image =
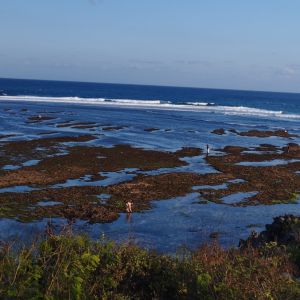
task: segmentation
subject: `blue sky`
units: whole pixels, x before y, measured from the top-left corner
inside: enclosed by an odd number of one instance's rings
[[[300,92],[300,0],[294,0],[157,0],[1,0],[0,19],[0,77],[87,81],[205,87]]]

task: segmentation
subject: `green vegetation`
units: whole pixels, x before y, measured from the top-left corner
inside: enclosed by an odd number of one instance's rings
[[[195,252],[182,251],[176,256],[161,255],[154,252],[147,251],[130,244],[117,245],[111,242],[96,242],[85,236],[76,236],[66,233],[57,235],[50,234],[46,239],[38,243],[22,247],[13,243],[0,245],[0,299],[7,299],[227,299],[300,299],[300,284],[292,278],[296,266],[291,262],[286,249],[272,242],[257,250],[250,248],[243,250],[233,249],[225,250],[215,244],[204,246]],[[295,261],[299,262],[299,249],[293,248]]]

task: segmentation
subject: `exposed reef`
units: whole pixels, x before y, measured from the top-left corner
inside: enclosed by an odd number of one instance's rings
[[[28,121],[26,122],[30,123],[33,123],[45,121],[56,119],[55,117],[47,116],[37,115],[39,116],[34,116],[28,117]]]
[[[108,127],[103,127],[102,130],[107,131],[115,131],[120,130],[126,128],[123,126],[106,126]]]
[[[213,134],[220,135],[224,135],[226,133],[224,129],[222,128],[218,128],[220,129],[216,129],[212,131]]]
[[[10,163],[18,158],[23,160],[38,159],[44,158],[39,163],[33,166],[25,167],[18,170],[8,171],[2,171],[2,175],[0,179],[0,187],[19,185],[46,185],[58,183],[70,179],[79,178],[86,175],[96,176],[101,172],[113,172],[128,168],[137,168],[144,171],[162,168],[169,168],[187,165],[187,163],[179,159],[182,157],[194,155],[200,153],[199,149],[189,148],[185,148],[175,153],[140,149],[125,145],[117,145],[111,148],[86,146],[76,146],[64,148],[69,152],[67,154],[55,155],[60,148],[60,143],[71,142],[81,142],[93,140],[93,136],[79,136],[81,137],[37,139],[39,140],[11,142],[6,144],[2,147],[3,155],[2,165]],[[42,151],[38,151],[37,148],[45,148],[46,154]]]
[[[211,189],[203,190],[204,196],[207,200],[219,202],[222,197],[239,192],[257,192],[256,195],[233,205],[253,205],[262,204],[285,203],[296,201],[297,194],[300,190],[300,176],[294,172],[300,169],[300,161],[291,159],[300,159],[300,147],[295,144],[280,148],[274,147],[278,151],[267,153],[243,153],[246,149],[242,147],[225,147],[223,150],[226,154],[222,156],[210,156],[206,157],[207,162],[220,172],[236,177],[245,180],[240,183],[230,183],[226,189],[215,190]],[[277,159],[286,160],[286,164],[260,167],[253,165],[251,167],[251,162],[257,162],[272,161]],[[238,165],[242,162],[250,162],[250,165]],[[260,149],[255,148],[256,152]]]
[[[290,134],[287,130],[276,130],[272,131],[268,130],[254,130],[244,131],[240,132],[235,129],[230,129],[227,131],[240,136],[251,137],[267,138],[265,137],[276,137],[289,138],[298,137],[298,136],[294,134]],[[223,128],[213,129],[212,133],[218,135],[222,135],[226,134],[226,130]]]
[[[273,136],[287,138],[297,137],[297,135],[291,134],[288,131],[284,130],[267,131],[255,130],[248,130],[250,131],[240,132],[237,134],[241,136],[256,137],[271,137]]]
[[[119,186],[114,187],[93,186],[94,181],[106,179],[106,172],[116,172],[128,169],[147,171],[163,168],[174,168],[189,164],[182,159],[183,157],[199,155],[202,151],[197,148],[183,148],[175,152],[170,152],[147,150],[132,147],[128,145],[118,145],[109,148],[84,145],[81,144],[93,140],[94,136],[83,135],[76,137],[45,138],[27,141],[17,141],[2,143],[1,148],[2,155],[0,162],[2,166],[0,181],[0,188],[10,187],[9,192],[4,189],[0,194],[0,217],[13,217],[23,221],[28,221],[48,217],[62,217],[70,219],[80,219],[92,222],[106,222],[115,220],[120,212],[125,212],[125,203],[133,193],[129,192],[127,196],[119,197],[121,195]],[[150,207],[149,202],[159,196],[163,187],[155,186],[159,190],[146,199],[141,198],[141,202],[134,207],[136,211]],[[85,186],[65,187],[55,185],[66,182],[71,179],[80,179],[85,182]],[[107,200],[106,203],[100,202],[98,196],[103,193],[112,194],[112,199]],[[21,164],[17,170],[2,168],[8,164]],[[55,202],[59,204],[41,206],[37,203],[41,201]],[[23,167],[24,162],[35,160],[35,164]],[[176,195],[176,188],[172,193],[166,192],[166,196]],[[23,192],[19,192],[20,185],[27,187]],[[90,179],[85,179],[86,175]]]
[[[9,217],[24,221],[36,220],[45,217],[60,217],[86,220],[90,222],[109,222],[118,218],[118,214],[124,212],[127,200],[133,200],[135,212],[151,208],[151,201],[169,199],[195,192],[199,192],[199,200],[194,203],[206,203],[210,201],[221,204],[235,206],[287,203],[296,201],[300,186],[300,176],[296,172],[300,170],[300,146],[294,142],[281,147],[269,144],[262,144],[252,148],[230,145],[218,150],[217,154],[204,157],[205,162],[216,171],[210,174],[201,174],[181,171],[177,169],[189,165],[188,161],[182,158],[199,156],[203,153],[200,148],[186,147],[173,152],[149,150],[133,147],[129,145],[115,145],[111,147],[95,146],[92,142],[98,137],[94,135],[81,135],[79,136],[52,137],[21,141],[0,142],[0,200],[1,206],[0,217]],[[78,128],[103,125],[91,122],[78,122],[70,121],[60,124]],[[142,171],[165,169],[171,169],[165,174],[149,175],[141,174]],[[124,179],[104,182],[115,172],[124,173]],[[239,201],[226,201],[229,195],[239,197],[239,195],[247,195]],[[99,195],[104,193],[110,196],[104,201],[100,201]],[[26,186],[23,193],[17,189],[21,186]],[[120,127],[111,125],[112,130],[120,130]],[[75,186],[68,185],[69,180],[74,180]],[[38,205],[42,201],[46,201],[46,205]],[[260,167],[259,162],[268,164]],[[176,172],[172,172],[172,168],[177,168]]]
[[[145,128],[144,131],[147,132],[151,132],[158,131],[161,129],[157,128]]]

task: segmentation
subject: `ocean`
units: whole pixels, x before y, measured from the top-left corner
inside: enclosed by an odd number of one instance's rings
[[[89,144],[109,147],[119,144],[126,144],[145,149],[168,151],[175,151],[183,147],[194,147],[205,149],[206,145],[210,146],[212,155],[219,155],[219,149],[231,145],[255,148],[263,144],[271,144],[282,148],[291,142],[300,144],[300,137],[290,139],[279,137],[249,137],[236,135],[231,130],[243,131],[256,130],[288,130],[291,135],[300,135],[300,94],[194,88],[133,85],[76,82],[0,79],[0,124],[1,134],[9,136],[0,142],[4,142],[37,139],[45,134],[49,137],[82,134],[97,134],[97,139]],[[139,213],[134,213],[129,224],[124,213],[113,223],[93,224],[78,220],[75,226],[77,230],[86,232],[95,239],[102,235],[117,241],[132,239],[139,245],[165,252],[174,253],[182,244],[192,249],[210,240],[211,232],[219,232],[219,242],[225,246],[236,246],[241,238],[246,238],[253,229],[260,231],[264,229],[264,225],[271,222],[273,217],[284,213],[300,213],[300,204],[281,204],[238,207],[213,203],[194,205],[199,196],[197,192],[164,201],[154,201],[152,209]],[[7,239],[17,234],[24,237],[33,236],[44,230],[47,219],[26,223],[22,223],[12,218],[0,218],[0,239]],[[177,172],[190,172],[205,174],[216,171],[200,156],[187,159],[188,165],[171,170]],[[64,122],[67,118],[80,122],[94,122],[108,126],[120,126],[121,130],[104,131],[93,128],[58,127],[56,122]],[[135,170],[124,170],[107,174],[106,185],[115,184],[133,179]],[[33,115],[45,115],[50,114],[57,119],[37,123],[26,122]],[[68,181],[57,186],[64,187],[87,185],[91,182],[81,178]],[[166,174],[170,169],[149,170],[146,175]],[[24,187],[7,187],[0,192],[19,191]],[[211,132],[219,128],[225,129],[225,134],[221,136]],[[144,130],[154,128],[152,132]],[[58,223],[64,220],[55,219]]]
[[[247,115],[273,117],[292,119],[300,119],[300,94],[248,91],[213,89],[176,87],[136,85],[97,83],[53,81],[27,80],[7,79],[0,79],[0,99],[42,101],[95,104],[114,104],[118,106],[126,105],[150,107],[161,109],[188,110],[214,112],[237,115]]]

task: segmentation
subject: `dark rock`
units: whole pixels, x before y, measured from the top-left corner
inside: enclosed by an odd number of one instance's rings
[[[106,127],[103,127],[102,130],[107,131],[113,131],[120,130],[126,128],[123,126],[110,126]]]
[[[244,151],[249,150],[247,148],[238,146],[225,146],[223,150],[224,152],[229,153],[238,153],[238,154]]]
[[[274,136],[286,138],[297,137],[297,135],[291,134],[288,131],[284,130],[266,131],[254,130],[250,130],[245,132],[240,132],[237,134],[241,136],[254,137],[259,137],[261,138]]]
[[[51,120],[56,119],[55,117],[45,116],[39,115],[37,116],[32,116],[28,118],[28,123],[38,122]]]
[[[233,129],[229,129],[228,131],[235,134],[238,134],[237,130]]]
[[[266,230],[259,234],[253,231],[249,237],[245,240],[241,240],[239,247],[244,248],[250,246],[257,248],[262,246],[267,243],[276,242],[280,245],[300,245],[300,217],[292,215],[286,215],[284,216],[275,217],[273,223],[266,225]]]
[[[144,131],[147,132],[152,132],[160,130],[159,128],[145,128]]]
[[[211,232],[209,236],[211,239],[217,239],[219,237],[220,233],[218,232]]]
[[[192,147],[183,147],[183,148],[175,152],[176,155],[180,157],[191,157],[200,155],[202,152],[202,150],[198,148]]]
[[[225,133],[225,130],[222,128],[218,128],[220,129],[216,129],[212,131],[213,134],[222,135],[226,134]]]

